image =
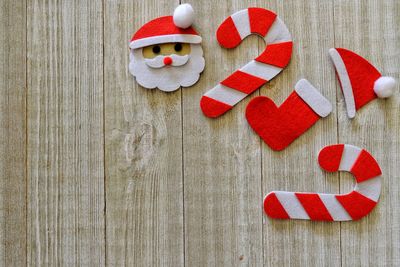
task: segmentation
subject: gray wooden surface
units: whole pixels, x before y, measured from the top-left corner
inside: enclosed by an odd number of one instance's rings
[[[385,74],[400,78],[400,4],[399,0],[343,1],[300,0],[280,1],[191,1],[197,14],[195,27],[202,34],[206,61],[206,68],[199,82],[193,87],[170,93],[140,88],[128,72],[128,39],[142,24],[158,16],[171,14],[180,0],[116,0],[90,1],[0,0],[0,230],[0,266],[311,266],[400,266],[400,88],[391,99],[375,101],[362,109],[352,121],[347,118],[343,98],[327,52],[330,47],[347,47],[368,58]],[[221,49],[214,36],[218,26],[229,14],[249,6],[261,6],[277,12],[287,25],[294,39],[294,49],[291,63],[281,74],[253,95],[266,95],[278,103],[282,103],[300,77],[308,78],[334,105],[333,114],[318,123],[282,152],[272,152],[249,127],[244,117],[244,111],[250,96],[221,118],[213,120],[203,117],[198,102],[204,92],[263,50],[264,42],[256,37],[247,38],[236,50]],[[357,222],[335,223],[270,220],[262,212],[262,199],[271,190],[331,192],[347,192],[355,183],[349,174],[325,174],[317,165],[318,150],[333,143],[349,143],[368,149],[381,164],[384,179],[380,202],[370,215]]]

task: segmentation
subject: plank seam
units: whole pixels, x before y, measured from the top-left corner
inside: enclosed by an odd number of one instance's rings
[[[106,165],[106,127],[106,114],[105,110],[106,106],[105,96],[106,98],[105,89],[105,41],[104,43],[105,37],[105,23],[104,25],[105,17],[105,2],[106,1],[102,0],[102,58],[103,56],[102,63],[102,85],[103,107],[103,177],[104,175],[103,181],[103,185],[104,191],[103,195],[104,201],[104,213],[103,217],[104,223],[104,266],[107,266],[107,237],[107,188]]]
[[[28,265],[28,53],[27,55],[28,47],[28,1],[25,1],[25,58],[25,261],[27,267]]]

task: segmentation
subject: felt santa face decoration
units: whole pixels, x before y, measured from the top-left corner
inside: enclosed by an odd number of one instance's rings
[[[144,25],[135,33],[130,41],[130,59],[129,70],[132,75],[136,77],[136,81],[142,86],[149,89],[158,88],[163,91],[169,92],[177,90],[180,86],[189,87],[196,83],[200,77],[200,73],[204,70],[205,62],[203,55],[203,51],[200,43],[202,39],[195,30],[191,26],[194,19],[194,15],[193,8],[188,4],[181,4],[175,10],[173,16],[168,16],[160,17],[149,22]]]

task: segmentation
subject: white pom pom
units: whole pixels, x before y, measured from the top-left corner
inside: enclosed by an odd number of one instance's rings
[[[386,76],[383,76],[381,77],[375,81],[374,86],[374,91],[379,98],[386,98],[391,96],[396,85],[396,81],[394,78]]]
[[[185,29],[189,27],[193,24],[194,18],[194,11],[191,5],[189,4],[180,4],[175,10],[173,15],[173,19],[174,23],[177,27]]]

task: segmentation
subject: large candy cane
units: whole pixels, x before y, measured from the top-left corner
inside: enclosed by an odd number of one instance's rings
[[[228,48],[233,48],[239,45],[243,39],[252,34],[256,34],[263,37],[267,45],[263,53],[253,60],[232,74],[213,88],[205,93],[200,102],[201,109],[206,116],[211,117],[217,117],[223,114],[247,96],[280,73],[283,68],[289,63],[292,51],[292,41],[291,36],[286,26],[276,14],[268,10],[261,8],[249,8],[240,11],[227,18],[219,27],[217,31],[217,39],[221,46]]]
[[[331,172],[340,171],[347,171],[354,175],[356,182],[355,188],[348,194],[301,193],[295,192],[272,191],[265,197],[264,204],[264,209],[267,215],[273,218],[284,219],[299,219],[329,221],[346,221],[359,219],[367,215],[374,208],[378,201],[380,195],[381,185],[381,170],[378,164],[371,154],[365,150],[351,145],[346,145],[341,144],[328,146],[321,150],[318,160],[321,167],[327,171]]]

